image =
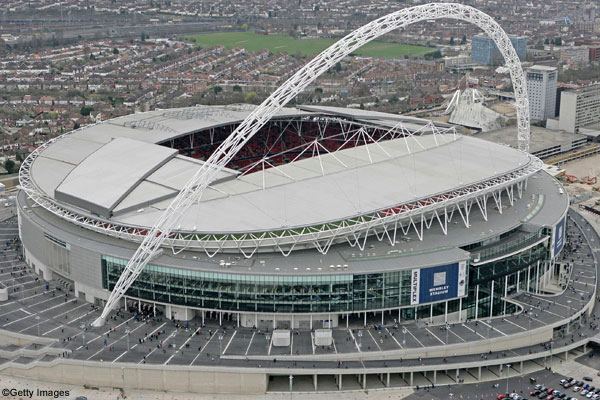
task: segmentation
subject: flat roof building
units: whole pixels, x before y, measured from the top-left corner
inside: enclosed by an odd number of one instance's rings
[[[570,133],[578,133],[580,128],[600,122],[600,84],[596,84],[586,87],[569,91],[563,91],[561,95],[560,113],[559,120],[559,128]]]

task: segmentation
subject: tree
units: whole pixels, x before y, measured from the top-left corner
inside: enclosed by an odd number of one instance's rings
[[[455,45],[455,40],[454,36],[451,36],[449,44],[452,46]]]
[[[247,103],[253,103],[256,98],[257,94],[256,92],[252,91],[251,92],[247,92],[244,96],[244,102]]]
[[[9,159],[6,159],[4,162],[4,167],[9,175],[13,173],[16,172],[16,164],[13,160]]]
[[[467,39],[466,34],[463,34],[461,41],[462,46],[463,45],[467,43]]]
[[[442,54],[440,50],[438,49],[433,52],[425,54],[425,58],[428,59],[438,59],[442,57]]]
[[[93,110],[93,107],[84,105],[85,106],[82,106],[80,110],[80,114],[83,116],[89,116]]]
[[[342,70],[342,66],[340,62],[337,62],[334,66],[334,71],[339,72]]]
[[[216,85],[212,87],[212,90],[215,95],[217,95],[221,92],[223,91],[222,87],[218,85]]]
[[[242,88],[238,85],[234,85],[232,88],[233,92],[242,92]]]
[[[558,46],[561,46],[562,44],[562,39],[560,37],[556,37],[554,40],[554,44]]]
[[[118,47],[117,49],[116,47],[112,49],[112,53],[116,55],[120,53],[119,52]]]

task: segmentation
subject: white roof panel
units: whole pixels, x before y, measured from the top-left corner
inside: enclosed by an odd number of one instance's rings
[[[62,181],[75,167],[75,165],[52,159],[43,157],[39,157],[32,165],[32,176],[34,181],[39,188],[46,193],[53,193],[54,190]]]
[[[114,207],[145,178],[177,154],[177,150],[124,138],[118,138],[109,142],[87,157],[69,173],[55,191],[55,198],[88,211],[105,216],[109,216]]]
[[[527,164],[531,156],[507,147],[470,137],[447,135],[418,137],[420,145],[412,144],[410,154],[406,149],[406,142],[402,138],[370,145],[347,149],[335,153],[335,157],[353,161],[351,166],[328,171],[326,166],[323,174],[320,165],[337,165],[332,153],[302,160],[266,171],[264,190],[262,171],[251,173],[241,178],[212,185],[213,190],[225,193],[221,196],[204,197],[190,208],[181,229],[190,229],[193,225],[201,232],[244,232],[277,230],[283,227],[300,227],[345,219],[435,195],[505,174]],[[148,212],[121,215],[115,219],[128,224],[150,226],[158,216],[158,211],[149,209]],[[283,172],[295,179],[282,179]],[[369,153],[374,160],[371,164]],[[387,152],[390,156],[382,157]]]
[[[189,181],[196,171],[200,168],[203,163],[202,161],[187,157],[178,155],[167,162],[160,168],[148,176],[147,180],[167,187],[179,190]],[[234,178],[237,174],[237,171],[231,170],[226,168],[218,173],[215,181],[217,181]]]
[[[43,152],[42,157],[48,158],[69,163],[74,165],[78,164],[88,156],[102,146],[102,144],[97,142],[84,139],[84,134],[79,139],[72,134],[61,139],[61,146],[50,146]]]

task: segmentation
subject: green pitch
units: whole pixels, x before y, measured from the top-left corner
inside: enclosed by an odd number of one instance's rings
[[[300,54],[304,56],[314,56],[335,42],[335,39],[297,39],[287,35],[264,35],[251,32],[220,32],[218,33],[200,34],[186,37],[188,39],[203,47],[223,46],[227,48],[243,48],[249,51],[254,52],[266,49],[275,53]],[[353,54],[362,56],[388,58],[397,58],[407,56],[416,57],[435,51],[435,48],[379,41],[374,41],[367,44]]]

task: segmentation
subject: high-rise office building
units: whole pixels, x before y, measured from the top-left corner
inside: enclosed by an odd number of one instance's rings
[[[557,68],[553,67],[539,65],[535,65],[527,69],[526,73],[528,94],[529,100],[530,116],[533,121],[542,121],[555,116],[557,76]]]
[[[474,63],[486,65],[500,65],[504,64],[503,58],[498,48],[492,39],[485,35],[477,35],[472,38],[472,60]],[[515,49],[518,56],[521,61],[525,60],[527,52],[527,38],[520,36],[510,36],[511,43]]]

